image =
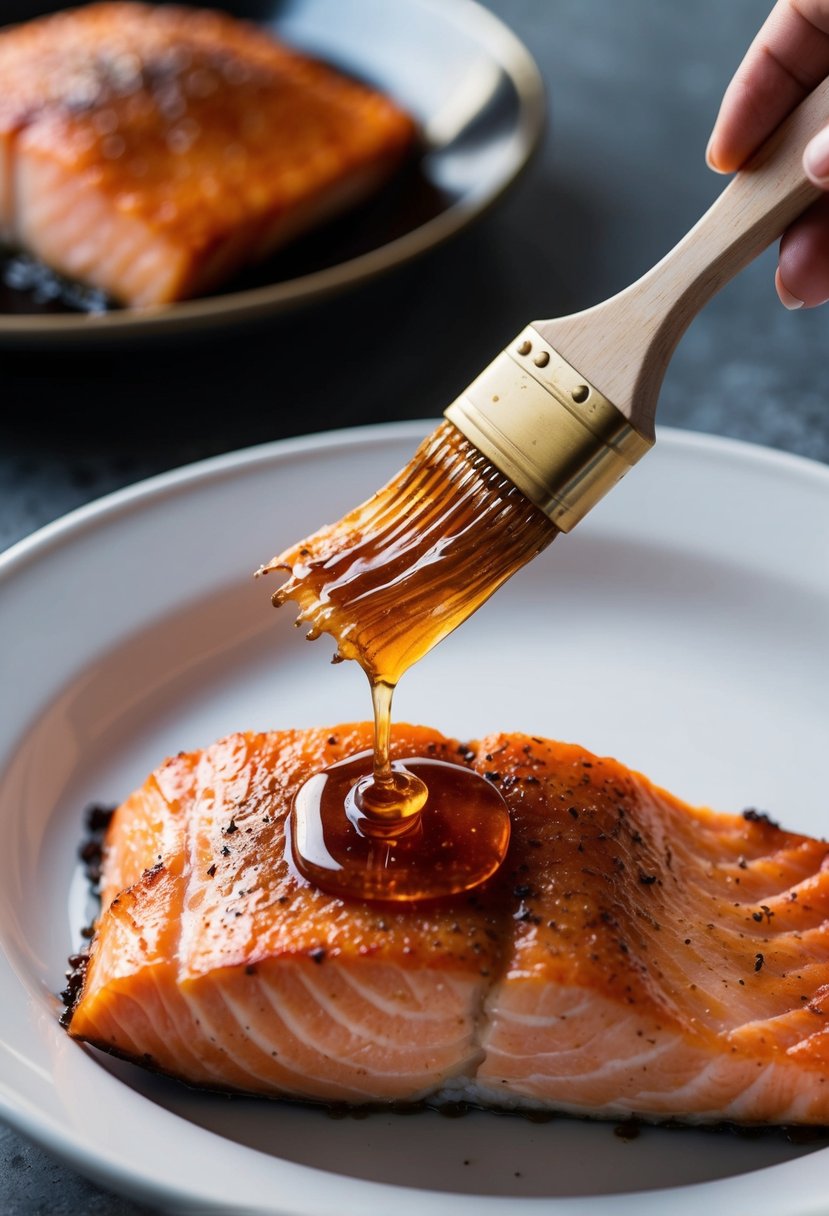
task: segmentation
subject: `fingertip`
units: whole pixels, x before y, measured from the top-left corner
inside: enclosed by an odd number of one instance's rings
[[[789,308],[802,307],[810,309],[825,303],[829,297],[829,193],[822,195],[784,234],[780,243],[777,283],[781,301]]]
[[[829,184],[829,126],[814,136],[805,148],[803,156],[803,168],[812,183],[821,188],[826,189]]]
[[[779,266],[775,274],[775,287],[779,298],[781,302],[787,310],[792,311],[798,310],[804,308],[804,302],[792,294],[786,287],[782,279]]]
[[[706,152],[705,159],[707,167],[714,172],[720,175],[726,175],[726,170],[722,169],[716,162],[714,158],[708,150]]]
[[[709,169],[719,174],[724,174],[728,172],[721,164],[718,158],[718,151],[717,146],[716,133],[712,133],[707,145],[705,152],[705,161]]]
[[[721,175],[729,175],[737,171],[741,167],[743,154],[747,154],[750,149],[744,150],[735,144],[733,139],[729,140],[727,128],[724,132],[719,117],[710,136],[705,152],[705,160],[708,167],[714,172]]]

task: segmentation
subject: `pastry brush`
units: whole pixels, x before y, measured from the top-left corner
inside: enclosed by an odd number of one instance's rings
[[[261,570],[289,570],[290,578],[274,596],[274,603],[295,599],[312,638],[325,630],[338,640],[338,658],[358,658],[373,683],[395,684],[402,672],[477,608],[500,585],[562,531],[568,533],[652,446],[657,397],[671,354],[690,321],[726,282],[761,253],[820,193],[802,171],[802,153],[810,139],[829,122],[829,82],[822,83],[772,134],[687,235],[649,273],[614,297],[581,313],[529,324],[445,411],[446,421],[421,446],[411,463],[360,508],[279,555]]]

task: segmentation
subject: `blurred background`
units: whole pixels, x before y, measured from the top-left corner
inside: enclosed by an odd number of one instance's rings
[[[489,6],[515,30],[536,58],[548,90],[549,121],[540,151],[520,180],[480,223],[422,259],[334,301],[246,329],[113,349],[0,351],[3,399],[0,450],[0,544],[6,546],[70,508],[154,472],[217,453],[311,430],[436,415],[527,320],[567,313],[605,298],[646,271],[687,229],[724,185],[703,163],[705,145],[724,86],[768,8],[766,0],[698,0],[692,7],[677,0],[492,0]],[[827,319],[821,311],[790,315],[777,303],[772,284],[773,256],[769,253],[722,293],[691,326],[674,357],[665,382],[659,416],[661,423],[734,436],[829,460],[829,420],[818,365]],[[312,373],[297,352],[308,348],[309,334],[337,369],[336,383]]]
[[[724,184],[704,166],[704,150],[724,87],[771,4],[762,0],[488,0],[487,6],[514,30],[536,59],[547,87],[549,120],[537,157],[503,199],[475,225],[423,258],[325,303],[250,325],[134,343],[0,349],[0,549],[67,511],[144,476],[222,452],[314,430],[436,415],[527,321],[571,312],[606,298],[645,272],[694,222]],[[788,314],[777,301],[772,282],[775,259],[771,251],[741,275],[693,323],[669,367],[659,410],[660,423],[735,437],[829,462],[829,409],[822,382],[828,311]],[[8,1130],[0,1133],[0,1210],[10,1216],[80,1212],[124,1216],[140,1209],[88,1184]],[[324,376],[308,355],[320,351],[337,376]],[[21,5],[0,5],[0,21],[21,17]]]

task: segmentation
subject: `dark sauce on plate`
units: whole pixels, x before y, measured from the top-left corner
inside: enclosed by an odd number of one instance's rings
[[[439,1103],[423,1100],[418,1102],[371,1103],[354,1106],[342,1103],[328,1104],[322,1107],[328,1117],[334,1120],[351,1119],[362,1120],[375,1115],[412,1116],[433,1113],[449,1119],[456,1119],[475,1114],[521,1119],[534,1124],[544,1124],[563,1119],[592,1123],[603,1122],[609,1132],[625,1142],[632,1142],[648,1132],[702,1132],[713,1135],[730,1135],[749,1140],[781,1140],[796,1145],[829,1146],[829,1127],[806,1125],[745,1125],[724,1121],[708,1124],[691,1125],[672,1120],[651,1124],[632,1118],[616,1123],[543,1109],[520,1109],[481,1107],[472,1102],[461,1100]]]

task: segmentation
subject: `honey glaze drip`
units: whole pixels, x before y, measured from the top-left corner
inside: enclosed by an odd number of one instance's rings
[[[473,771],[424,759],[393,762],[390,757],[391,704],[395,686],[405,671],[484,603],[508,578],[546,547],[558,535],[556,527],[450,423],[442,423],[418,450],[411,462],[364,505],[274,558],[259,573],[287,570],[290,576],[272,598],[277,607],[292,598],[299,606],[297,624],[308,623],[310,641],[327,631],[337,641],[336,659],[357,659],[369,678],[374,706],[375,742],[372,766],[364,755],[319,773],[298,792],[292,814],[292,849],[297,868],[311,881],[334,895],[389,901],[434,899],[473,888],[494,873],[507,852],[509,816],[499,792]]]
[[[428,791],[423,781],[405,768],[392,765],[390,752],[391,734],[391,710],[394,686],[378,681],[371,685],[375,728],[372,772],[362,779],[354,789],[354,802],[365,821],[364,828],[370,834],[398,834],[412,817],[419,814],[427,801]]]

